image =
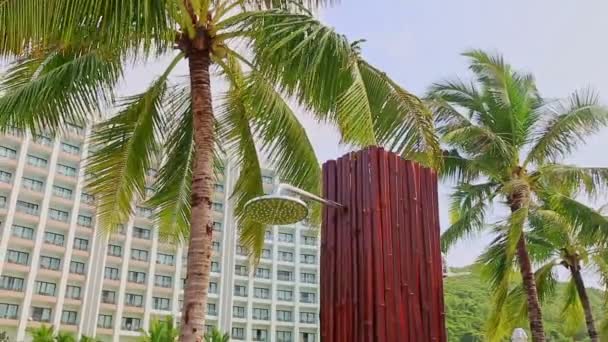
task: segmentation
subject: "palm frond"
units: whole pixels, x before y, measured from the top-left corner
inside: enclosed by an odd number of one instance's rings
[[[601,128],[608,125],[608,111],[598,105],[598,95],[592,91],[588,90],[573,93],[570,97],[567,104],[559,103],[549,109],[555,115],[550,115],[540,130],[535,135],[532,142],[533,146],[528,154],[524,165],[529,163],[542,164],[547,161],[555,162],[565,157],[575,150],[579,144],[584,142],[591,135],[598,132]]]
[[[581,167],[569,165],[557,164],[544,164],[530,177],[540,184],[560,184],[560,188],[567,193],[573,193],[579,191],[587,195],[592,197],[605,192],[608,188],[608,168],[596,167]]]
[[[536,286],[539,299],[542,302],[551,298],[555,295],[556,287],[558,282],[554,268],[557,264],[557,260],[551,260],[544,265],[543,265],[538,268],[535,273]]]
[[[566,221],[576,228],[577,236],[581,244],[592,245],[603,244],[608,243],[608,218],[604,216],[596,210],[570,197],[560,194],[553,194],[550,199],[551,206],[555,208]]]
[[[156,208],[155,219],[159,229],[159,238],[164,241],[177,242],[184,242],[189,235],[190,221],[190,200],[192,177],[192,165],[194,149],[190,92],[188,87],[179,87],[171,90],[166,97],[170,101],[165,112],[167,123],[166,127],[167,137],[163,147],[163,153],[165,157],[154,184],[155,194],[147,200],[147,205]]]
[[[469,183],[474,181],[481,176],[481,169],[475,162],[475,160],[465,158],[455,149],[443,151],[442,158],[441,168],[438,175],[444,179],[451,180],[458,182]]]
[[[466,83],[459,79],[455,79],[433,84],[429,90],[426,97],[437,116],[438,123],[448,125],[472,125],[471,119],[475,118],[475,113],[485,112],[483,96],[477,88],[474,83]],[[454,107],[462,108],[468,111],[466,115],[462,114]]]
[[[115,229],[116,225],[126,222],[132,211],[132,201],[137,198],[145,198],[146,175],[160,149],[160,142],[162,134],[164,107],[168,88],[166,80],[178,61],[184,57],[180,54],[176,56],[172,62],[165,71],[145,92],[123,99],[121,104],[122,110],[115,116],[103,122],[96,127],[91,138],[91,144],[98,149],[87,159],[87,171],[95,175],[88,186],[98,200],[97,207],[97,216],[102,228],[109,231]]]
[[[53,52],[40,56],[30,56],[12,63],[0,81],[0,128],[5,129],[11,126],[36,132],[43,130],[54,131],[61,127],[64,122],[79,123],[90,121],[104,108],[112,103],[115,84],[122,75],[122,64],[117,56],[94,50],[83,52],[70,50]]]
[[[454,192],[451,196],[450,216],[451,226],[441,235],[441,241],[442,251],[446,252],[449,248],[459,240],[469,235],[480,231],[485,228],[485,217],[489,204],[495,193],[496,184],[491,182],[472,185],[473,184],[461,184],[456,187]]]
[[[577,291],[574,279],[570,279],[565,289],[564,298],[564,305],[560,317],[562,321],[562,328],[568,335],[573,336],[580,328],[583,321],[584,323],[584,310]]]

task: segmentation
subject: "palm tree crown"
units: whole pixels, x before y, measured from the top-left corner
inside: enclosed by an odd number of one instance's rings
[[[590,91],[574,92],[567,101],[550,101],[542,98],[531,75],[515,71],[499,56],[493,56],[482,51],[471,51],[464,54],[470,59],[470,69],[475,76],[474,82],[466,82],[459,79],[436,84],[430,90],[428,99],[436,118],[441,141],[448,149],[444,153],[442,176],[456,182],[450,209],[451,226],[442,234],[442,247],[444,252],[460,239],[488,229],[496,236],[487,259],[498,271],[492,274],[491,283],[496,292],[496,306],[500,308],[504,303],[513,279],[511,273],[504,271],[516,264],[520,272],[528,299],[528,312],[534,341],[544,341],[542,319],[531,262],[527,250],[524,232],[530,213],[535,210],[535,201],[539,192],[546,192],[548,185],[559,183],[564,190],[594,195],[608,186],[608,168],[569,166],[561,163],[586,137],[608,124],[608,113],[598,105],[597,96]],[[491,225],[487,221],[488,211],[495,202],[505,203],[511,212],[504,221]]]

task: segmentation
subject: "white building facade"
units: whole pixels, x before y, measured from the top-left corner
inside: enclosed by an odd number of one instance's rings
[[[152,215],[154,209],[136,205],[136,215],[122,225],[119,233],[108,236],[97,231],[95,221],[95,200],[86,190],[83,163],[88,151],[86,129],[73,125],[69,132],[58,138],[35,136],[14,130],[0,137],[0,331],[6,331],[12,341],[29,341],[28,328],[48,324],[59,330],[94,337],[104,341],[134,341],[153,319],[172,314],[179,323],[185,273],[186,250],[181,246],[167,245],[158,241]],[[315,232],[302,225],[273,228],[267,231],[265,248],[259,265],[253,269],[239,244],[229,196],[237,172],[228,163],[217,183],[214,198],[214,250],[207,319],[207,328],[216,327],[232,336],[230,340],[292,342],[319,341],[318,322],[319,302],[319,242]],[[265,171],[264,180],[266,190],[270,193],[277,182],[271,171]],[[155,171],[150,169],[148,180],[151,187]]]

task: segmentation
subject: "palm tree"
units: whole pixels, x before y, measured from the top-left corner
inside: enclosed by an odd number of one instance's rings
[[[529,322],[533,341],[545,341],[542,317],[533,270],[526,242],[524,229],[530,213],[534,209],[533,200],[546,184],[560,183],[567,188],[593,195],[608,186],[608,168],[567,166],[559,163],[591,134],[608,124],[608,114],[597,106],[597,98],[591,91],[574,92],[567,101],[550,101],[542,98],[531,75],[514,71],[501,57],[475,50],[463,54],[470,59],[470,69],[475,76],[474,81],[466,82],[458,79],[433,85],[427,98],[435,115],[442,142],[448,149],[444,153],[443,176],[456,182],[450,209],[451,226],[442,234],[442,249],[446,252],[456,241],[484,230],[490,230],[496,237],[492,243],[490,257],[496,272],[490,275],[490,282],[495,292],[495,307],[503,307],[514,275],[507,271],[513,263],[517,264],[525,292]],[[501,224],[490,225],[487,221],[487,212],[495,202],[504,203],[510,213]]]
[[[233,158],[240,171],[233,196],[242,242],[250,251],[254,260],[259,257],[264,238],[264,227],[243,217],[243,207],[248,200],[263,193],[259,154],[263,153],[280,178],[308,191],[319,192],[319,164],[304,130],[286,99],[310,110],[314,119],[337,125],[345,143],[357,146],[382,144],[407,156],[427,156],[438,149],[430,113],[420,101],[360,57],[358,42],[352,43],[317,20],[303,7],[323,4],[324,0],[127,0],[119,2],[80,0],[23,0],[0,2],[0,55],[12,61],[0,84],[0,127],[5,130],[11,126],[37,132],[44,130],[54,133],[66,128],[68,123],[90,123],[98,112],[116,112],[115,116],[102,120],[95,127],[91,142],[93,154],[88,161],[88,171],[91,175],[90,190],[97,198],[97,224],[111,232],[133,213],[132,199],[145,199],[146,171],[157,163],[161,165],[154,187],[157,193],[144,201],[146,205],[155,206],[160,238],[189,243],[181,331],[182,341],[193,341],[202,338],[212,250],[211,198],[213,193],[215,156],[223,152]],[[132,63],[152,60],[158,57],[171,59],[163,73],[141,93],[117,100],[117,83],[126,82],[124,69]],[[226,84],[212,106],[211,70]],[[185,58],[188,65],[188,77],[175,80],[171,76],[177,64]]]
[[[30,334],[32,337],[32,342],[54,342],[55,340],[54,334],[54,330],[52,326],[42,325],[41,326],[37,328],[33,328],[30,330]]]
[[[570,274],[570,279],[562,298],[564,303],[562,314],[563,329],[572,335],[576,334],[583,320],[586,324],[588,334],[592,342],[600,342],[590,302],[582,275],[583,268],[592,269],[605,280],[608,276],[608,254],[605,243],[608,238],[608,218],[604,217],[600,212],[578,201],[570,194],[555,191],[551,193],[540,194],[538,207],[529,212],[528,229],[526,237],[531,257],[539,266],[535,273],[538,292],[540,300],[555,300],[558,268],[563,266]],[[519,285],[510,291],[507,307],[515,312],[501,313],[506,317],[521,317],[526,310],[524,291]],[[480,258],[488,260],[492,257],[485,255]],[[512,326],[507,326],[506,329],[510,330]]]
[[[142,342],[164,342],[177,341],[179,337],[179,330],[174,324],[173,318],[171,316],[167,316],[164,320],[153,320],[148,331],[144,331],[144,336],[139,340]]]
[[[205,342],[227,342],[231,339],[228,333],[223,333],[216,328],[213,329],[213,330],[205,335]]]

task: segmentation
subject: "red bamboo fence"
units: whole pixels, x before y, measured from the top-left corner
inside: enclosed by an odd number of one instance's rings
[[[380,148],[369,148],[358,152],[348,154],[335,161],[328,161],[323,166],[323,185],[325,198],[344,204],[348,209],[325,207],[323,215],[321,257],[320,312],[322,342],[384,342],[401,341],[406,342],[447,341],[444,317],[442,257],[440,250],[437,187],[437,177],[433,171]]]

